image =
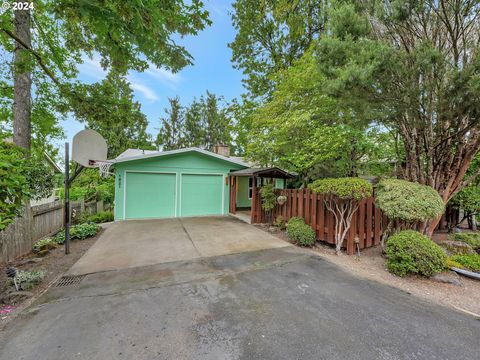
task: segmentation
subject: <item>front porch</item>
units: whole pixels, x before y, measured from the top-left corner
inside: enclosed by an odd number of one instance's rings
[[[235,213],[230,212],[230,215],[249,224],[251,224],[251,209],[238,210],[238,208]]]
[[[231,172],[229,175],[230,191],[230,197],[229,210],[230,214],[238,218],[243,221],[250,223],[256,223],[260,222],[261,216],[261,199],[259,195],[258,189],[265,184],[270,183],[274,183],[275,188],[282,189],[286,189],[286,180],[294,178],[294,175],[275,167],[270,168],[250,168]]]

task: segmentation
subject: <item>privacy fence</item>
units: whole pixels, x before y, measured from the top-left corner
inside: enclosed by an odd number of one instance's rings
[[[64,225],[64,210],[63,201],[55,201],[49,203],[25,208],[23,215],[19,217],[3,231],[0,232],[0,263],[11,261],[16,258],[30,253],[33,245],[36,241],[46,236],[53,235],[62,229]],[[101,211],[109,209],[111,205],[100,202],[96,202],[84,203],[83,200],[71,202],[71,213],[73,222],[80,217],[82,213],[94,214]]]
[[[330,244],[335,244],[335,219],[333,215],[325,206],[324,201],[324,197],[312,192],[308,189],[283,189],[277,191],[277,195],[283,195],[287,197],[287,201],[282,205],[277,204],[271,215],[273,220],[280,215],[286,220],[296,216],[304,218],[306,223],[314,229],[318,240],[326,242]],[[381,210],[375,207],[374,197],[360,201],[359,207],[352,219],[351,227],[344,244],[347,254],[354,254],[356,250],[355,242],[358,241],[358,245],[360,249],[368,248],[380,244],[383,224],[386,224],[386,217],[382,214]],[[261,203],[261,198],[257,189],[257,194],[253,197],[257,204],[252,204],[252,223],[263,223],[268,222],[267,214],[262,210]]]

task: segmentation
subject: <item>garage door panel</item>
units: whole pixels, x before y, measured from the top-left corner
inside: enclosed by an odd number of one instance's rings
[[[175,217],[176,178],[176,174],[147,173],[135,172],[131,172],[126,174],[126,219],[157,218]]]
[[[223,175],[217,175],[183,174],[181,184],[181,216],[195,216],[218,215],[223,214]]]

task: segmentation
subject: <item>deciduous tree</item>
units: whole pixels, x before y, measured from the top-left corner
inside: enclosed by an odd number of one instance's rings
[[[110,72],[102,82],[89,85],[79,85],[78,87],[83,95],[81,100],[75,102],[74,110],[74,114],[78,120],[86,123],[88,127],[97,131],[106,139],[108,146],[108,154],[109,158],[115,157],[128,148],[154,149],[153,142],[150,135],[147,132],[148,120],[141,110],[141,105],[133,99],[133,91],[125,76]]]
[[[330,93],[344,100],[354,100],[358,107],[368,108],[377,113],[377,119],[386,126],[399,134],[402,144],[398,155],[403,162],[403,178],[428,185],[437,190],[445,204],[479,173],[464,177],[470,164],[480,148],[480,84],[478,75],[480,71],[479,45],[480,41],[480,4],[475,0],[453,1],[380,1],[363,13],[370,23],[371,33],[359,37],[349,36],[348,32],[343,36],[332,36],[321,39],[316,54],[321,71],[327,77]],[[428,235],[432,233],[441,218],[437,217],[428,223]]]
[[[36,83],[33,78],[35,89],[45,82],[54,83],[56,91],[68,101],[78,98],[78,88],[72,86],[71,81],[76,75],[76,64],[81,63],[84,55],[91,56],[95,53],[100,54],[102,66],[124,75],[129,70],[144,71],[150,64],[176,71],[193,62],[192,58],[185,48],[172,39],[173,35],[185,36],[195,34],[209,23],[208,14],[203,8],[203,3],[198,0],[193,0],[186,4],[182,1],[170,0],[139,2],[111,0],[107,1],[94,0],[88,1],[65,0],[59,1],[39,0],[34,2],[34,10],[8,10],[0,15],[0,43],[4,51],[14,54],[13,65],[13,84],[3,80],[2,86],[13,86],[14,90],[15,105],[13,113],[13,129],[15,142],[27,149],[30,145],[30,130],[32,122],[30,113],[31,75],[35,69],[40,69],[48,80],[41,76]],[[13,62],[5,62],[3,66],[11,67]]]
[[[312,0],[297,1],[283,0],[236,0],[233,4],[232,22],[238,33],[233,42],[229,44],[232,50],[232,60],[235,67],[241,69],[246,76],[245,83],[248,90],[253,97],[268,95],[274,87],[274,83],[271,77],[279,71],[287,68],[293,64],[294,60],[300,58],[309,47],[313,40],[319,37],[326,30],[326,22],[330,1]]]

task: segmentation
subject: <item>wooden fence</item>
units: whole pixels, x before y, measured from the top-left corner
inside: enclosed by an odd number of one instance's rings
[[[334,232],[335,226],[335,219],[332,213],[326,209],[323,197],[310,191],[309,189],[283,189],[277,191],[277,195],[285,195],[287,199],[286,203],[282,205],[277,204],[272,213],[272,220],[280,215],[286,220],[296,216],[303,217],[306,223],[314,229],[318,240],[326,242],[330,244],[335,244]],[[356,250],[355,239],[357,236],[360,249],[371,247],[379,244],[381,239],[382,229],[382,224],[386,224],[386,219],[382,214],[381,210],[375,207],[373,197],[361,201],[358,210],[353,216],[350,230],[347,235],[344,245],[348,254],[354,254]],[[267,222],[267,214],[261,209],[261,199],[257,189],[257,193],[254,197],[256,203],[252,205],[252,223],[263,223]]]
[[[63,228],[64,224],[64,210],[63,201],[58,200],[50,203],[25,208],[24,213],[4,230],[0,232],[0,263],[11,261],[16,258],[30,253],[33,245],[36,241],[44,237],[55,234]],[[80,217],[80,214],[85,211],[89,214],[93,214],[110,208],[110,206],[101,202],[85,203],[81,200],[72,202],[71,201],[72,217],[73,222]],[[76,211],[75,215],[72,213]]]

